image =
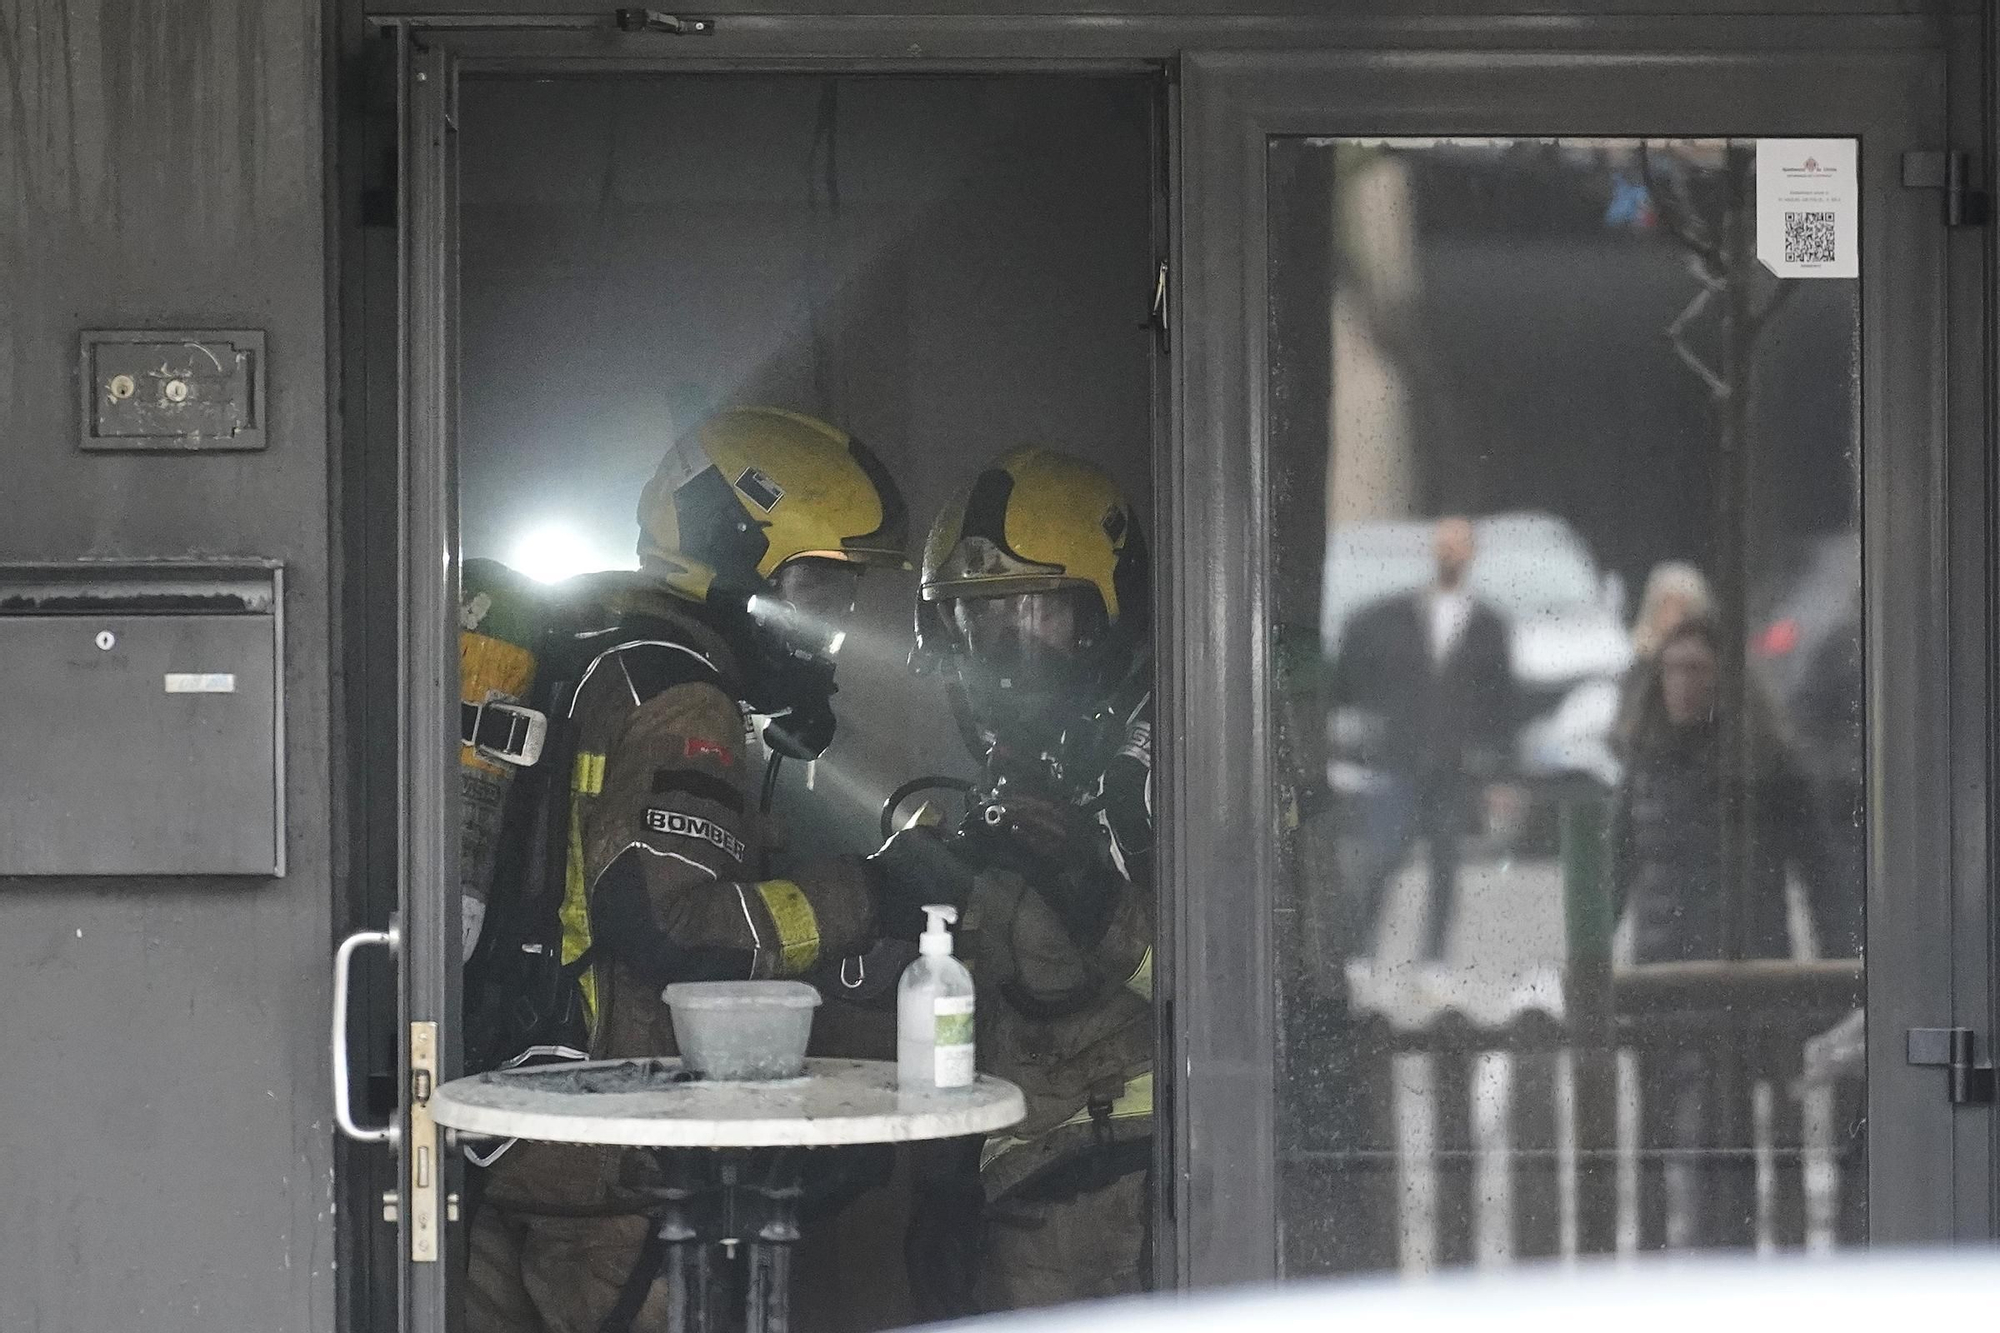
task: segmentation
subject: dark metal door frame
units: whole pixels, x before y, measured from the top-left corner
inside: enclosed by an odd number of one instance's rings
[[[1172,88],[1174,389],[1155,471],[1160,547],[1162,860],[1161,1003],[1162,1142],[1180,1145],[1162,1178],[1161,1280],[1192,1286],[1271,1274],[1276,1255],[1269,990],[1272,796],[1263,649],[1261,364],[1262,154],[1246,151],[1266,131],[1742,133],[1833,132],[1828,123],[1881,125],[1927,100],[1897,101],[1935,76],[1937,30],[1912,17],[1691,16],[1605,19],[1231,17],[762,16],[729,21],[711,38],[619,37],[600,18],[404,16],[374,25],[368,40],[394,39],[398,51],[399,569],[400,900],[409,947],[399,1045],[413,1020],[454,1026],[457,919],[456,883],[455,684],[450,629],[456,583],[454,97],[460,73],[534,76],[760,72],[998,74],[1187,71],[1186,86]],[[1876,833],[1871,909],[1892,884],[1948,884],[1948,843],[1900,837],[1947,796],[1926,756],[1943,752],[1936,701],[1883,685],[1885,643],[1920,645],[1924,672],[1944,667],[1945,612],[1938,595],[1882,600],[1939,542],[1940,453],[1913,469],[1871,448],[1865,485],[1870,549],[1902,553],[1871,564],[1868,597],[1894,617],[1869,637]],[[1897,298],[1936,308],[1943,252],[1914,198],[1887,194],[1876,148],[1865,171],[1883,218],[1866,235],[1864,318],[1869,335],[1864,440],[1939,436],[1938,422],[1889,413],[1887,383],[1940,403],[1943,383],[1922,362],[1943,331],[1889,348]],[[1891,1061],[1890,1022],[1937,1023],[1951,1012],[1950,988],[1898,980],[1927,961],[1913,941],[1949,921],[1932,911],[1904,948],[1872,952],[1871,1075],[1886,1092],[1909,1076]],[[1908,1200],[1906,1237],[1937,1233],[1920,1201],[1948,1184],[1950,1133],[1930,1097],[1917,1089],[1878,1110],[1924,1126],[1923,1152],[1874,1156],[1885,1220]],[[446,1264],[410,1264],[405,1210],[403,1328],[447,1328]],[[1812,92],[1833,87],[1843,96],[1838,116],[1814,119]],[[1365,48],[1340,55],[1283,53],[1303,46]],[[1941,122],[1910,131],[1943,143]]]
[[[1935,198],[1900,186],[1900,153],[1943,143],[1942,58],[1927,53],[1822,51],[1690,54],[1379,53],[1198,54],[1183,62],[1183,186],[1180,393],[1185,430],[1166,550],[1204,552],[1205,565],[1182,565],[1170,609],[1180,677],[1173,691],[1175,884],[1183,887],[1177,967],[1205,983],[1179,996],[1183,1275],[1193,1284],[1264,1279],[1276,1273],[1278,1200],[1274,1167],[1276,998],[1270,935],[1278,825],[1267,651],[1265,146],[1272,135],[1861,136],[1863,146],[1862,435],[1869,783],[1869,953],[1870,1211],[1872,1237],[1887,1244],[1945,1240],[1955,1236],[1954,1188],[1987,1192],[1984,1157],[1955,1170],[1953,1114],[1931,1074],[1904,1066],[1903,1029],[1946,1022],[1954,1004],[1952,969],[1938,966],[1953,924],[1951,719],[1946,677],[1953,637],[1943,567],[1947,467],[1945,234]]]
[[[399,43],[398,288],[399,463],[403,503],[398,517],[399,581],[399,913],[403,935],[398,1094],[403,1136],[398,1234],[400,1314],[404,1330],[445,1330],[452,1319],[450,1250],[460,1239],[448,1222],[461,1171],[412,1087],[413,1048],[428,1045],[439,1062],[432,1083],[457,1076],[459,1061],[458,1031],[460,936],[457,634],[457,246],[456,60],[438,45]]]

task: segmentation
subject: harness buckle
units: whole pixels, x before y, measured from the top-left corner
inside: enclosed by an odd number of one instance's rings
[[[519,768],[533,767],[540,760],[548,732],[548,716],[535,709],[497,699],[490,699],[478,705],[461,701],[461,743],[483,756]]]

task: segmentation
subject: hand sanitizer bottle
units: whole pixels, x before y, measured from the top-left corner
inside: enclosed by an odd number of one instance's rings
[[[952,956],[952,936],[946,925],[957,920],[957,909],[946,905],[926,905],[928,924],[919,941],[920,955],[904,971],[898,987],[898,1086],[916,1090],[965,1086],[973,1082],[975,1074],[974,1019],[974,983],[968,970]]]

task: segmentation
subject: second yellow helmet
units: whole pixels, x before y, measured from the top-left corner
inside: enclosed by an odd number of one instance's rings
[[[1136,513],[1108,472],[1090,463],[1042,446],[1025,446],[999,456],[944,508],[931,528],[923,553],[920,593],[925,602],[1081,587],[1096,591],[1110,628],[1127,630],[1147,619],[1148,575],[1146,552]]]

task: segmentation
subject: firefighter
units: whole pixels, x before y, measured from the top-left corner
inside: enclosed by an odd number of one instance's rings
[[[981,1068],[1021,1085],[1029,1112],[1023,1124],[986,1140],[959,1173],[933,1159],[908,1246],[922,1313],[931,1316],[1027,1307],[1141,1291],[1149,1282],[1152,1082],[1151,666],[1147,555],[1135,513],[1114,482],[1094,465],[1032,446],[997,458],[936,519],[923,553],[915,666],[942,675],[964,738],[982,767],[961,826],[949,836],[921,823],[902,830],[874,858],[886,876],[919,879],[937,896],[963,899],[962,944],[981,990],[977,1034]]]
[[[475,1067],[549,1060],[667,1055],[676,1050],[662,990],[670,981],[797,977],[866,952],[876,939],[877,898],[864,862],[838,858],[768,878],[750,717],[762,717],[769,760],[815,758],[833,739],[833,661],[863,570],[905,567],[906,515],[894,483],[868,449],[824,421],[758,406],[722,411],[674,443],[639,502],[641,569],[577,578],[542,599],[543,630],[530,636],[511,622],[507,647],[535,646],[534,671],[509,673],[510,687],[532,676],[534,709],[502,691],[467,700],[466,742],[484,758],[519,764],[527,747],[539,752],[512,785],[481,937],[468,970],[469,1063]],[[650,1228],[636,1190],[653,1167],[646,1154],[571,1144],[481,1145],[480,1201],[472,1224],[466,1327],[473,1332],[595,1333],[602,1326],[664,1329],[664,1293],[641,1260]],[[509,654],[478,642],[477,597],[467,602],[466,660]]]

